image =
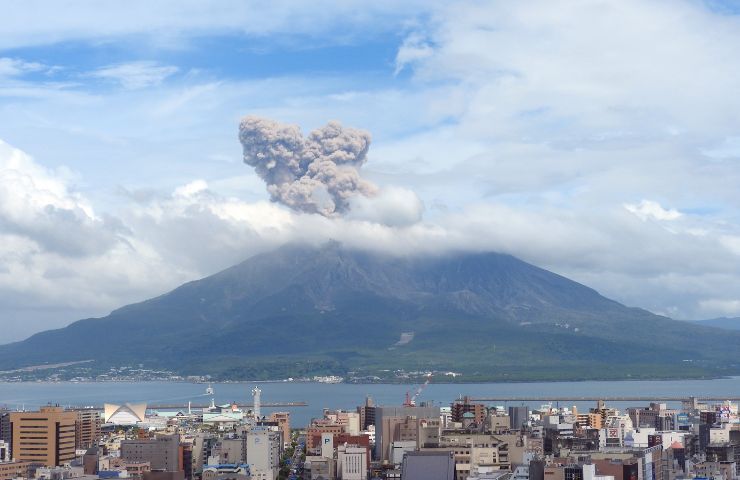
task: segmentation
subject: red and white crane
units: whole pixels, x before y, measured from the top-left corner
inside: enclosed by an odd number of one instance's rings
[[[412,406],[410,407],[416,406],[416,401],[419,397],[423,391],[430,382],[432,377],[432,373],[428,373],[426,380],[423,384],[418,387],[413,396],[410,396],[408,391],[406,394],[406,397],[403,405],[406,406]]]

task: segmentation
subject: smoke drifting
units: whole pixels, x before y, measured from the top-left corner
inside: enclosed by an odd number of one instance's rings
[[[304,137],[298,125],[284,124],[268,119],[248,115],[240,121],[239,138],[242,145],[244,162],[254,168],[266,184],[272,200],[299,211],[331,216],[342,214],[348,210],[351,197],[358,195],[372,195],[376,190],[376,186],[360,178],[359,169],[365,163],[371,136],[365,131],[342,127],[338,122],[332,122]]]

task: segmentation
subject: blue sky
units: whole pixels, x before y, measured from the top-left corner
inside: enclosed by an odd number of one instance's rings
[[[504,251],[581,281],[622,302],[681,319],[740,314],[740,226],[740,94],[740,9],[737,2],[603,0],[552,2],[324,2],[150,2],[17,1],[4,3],[0,36],[0,298],[0,321],[7,341],[149,297],[286,242],[337,239],[356,246],[404,254],[455,249]],[[239,119],[249,113],[301,126],[305,134],[333,120],[371,132],[373,142],[361,175],[379,188],[373,197],[357,196],[348,215],[331,218],[302,214],[270,201],[263,181],[242,160],[237,134]]]

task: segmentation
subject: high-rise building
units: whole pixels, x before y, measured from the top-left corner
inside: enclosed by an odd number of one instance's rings
[[[10,426],[10,412],[4,409],[0,409],[0,440],[4,440],[9,442],[12,438],[11,439]]]
[[[0,409],[0,441],[5,441],[8,445],[12,451],[12,435],[10,427],[10,412],[5,410]]]
[[[372,398],[368,396],[365,401],[364,405],[357,408],[358,412],[360,415],[360,425],[362,430],[367,430],[370,425],[375,425],[375,406]]]
[[[375,446],[375,458],[379,460],[389,460],[390,446],[394,440],[401,440],[398,433],[403,430],[400,425],[407,417],[411,417],[415,419],[438,419],[440,416],[440,407],[414,406],[382,406],[375,408],[376,433]],[[406,440],[416,440],[416,422],[413,425],[413,437]]]
[[[484,404],[472,403],[469,397],[465,396],[464,398],[453,402],[451,406],[451,414],[453,422],[463,422],[465,413],[472,413],[474,422],[478,425],[482,425],[485,421],[487,410]]]
[[[87,409],[76,410],[77,417],[76,426],[76,448],[85,450],[97,444],[100,439],[101,433],[101,418],[100,414],[97,410]]]
[[[276,423],[282,432],[283,436],[283,442],[286,446],[290,444],[291,440],[290,413],[288,412],[274,412],[269,415],[269,420]]]
[[[182,470],[180,458],[179,440],[179,434],[174,434],[168,435],[162,434],[153,439],[127,440],[121,441],[120,452],[121,458],[127,462],[137,463],[140,462],[149,462],[152,470],[156,470],[170,472],[177,472]]]
[[[529,410],[527,406],[510,406],[508,410],[509,414],[510,422],[512,430],[521,430],[524,424],[528,421],[529,417]]]
[[[75,457],[75,426],[77,419],[77,414],[56,406],[41,407],[38,412],[10,412],[10,426],[12,433],[12,456],[15,460],[41,463],[50,467],[63,465],[72,461]]]
[[[278,476],[280,457],[280,434],[279,432],[260,427],[256,427],[247,433],[247,461],[253,480],[275,480]]]

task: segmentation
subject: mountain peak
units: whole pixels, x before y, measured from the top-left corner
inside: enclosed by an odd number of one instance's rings
[[[520,379],[565,378],[586,368],[616,375],[669,375],[677,363],[690,358],[692,371],[701,375],[726,369],[740,352],[740,333],[717,336],[714,329],[678,322],[608,300],[590,288],[507,255],[492,253],[451,253],[429,256],[402,257],[362,251],[331,241],[321,245],[293,244],[259,255],[209,277],[186,284],[162,296],[116,310],[105,318],[82,320],[63,329],[41,333],[21,342],[0,347],[0,370],[32,364],[93,359],[99,364],[143,363],[188,374],[208,374],[230,378],[277,378],[312,373],[379,375],[399,369],[465,372],[463,379],[506,379],[505,373]],[[127,338],[114,348],[99,339]],[[412,340],[399,345],[399,338],[410,332]]]

